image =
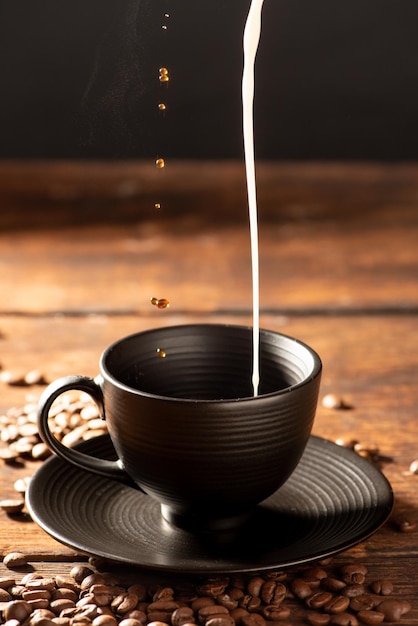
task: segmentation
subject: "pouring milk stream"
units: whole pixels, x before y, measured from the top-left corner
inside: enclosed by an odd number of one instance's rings
[[[254,123],[253,119],[255,59],[261,32],[261,13],[264,0],[252,0],[246,22],[243,40],[244,63],[242,82],[243,132],[249,215],[251,250],[252,276],[253,322],[253,365],[252,380],[254,397],[258,395],[258,390],[260,377],[259,372],[259,267],[258,234],[257,203],[254,149]]]

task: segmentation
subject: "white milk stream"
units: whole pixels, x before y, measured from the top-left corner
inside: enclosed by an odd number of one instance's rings
[[[252,0],[245,26],[243,40],[244,62],[242,82],[243,128],[245,162],[248,200],[250,231],[252,272],[253,327],[253,360],[252,381],[254,397],[258,395],[260,377],[259,368],[260,336],[259,327],[259,262],[257,201],[254,150],[254,122],[253,118],[254,98],[254,82],[255,60],[261,33],[261,17],[263,0]]]

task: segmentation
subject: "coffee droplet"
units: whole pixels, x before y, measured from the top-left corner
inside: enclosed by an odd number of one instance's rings
[[[163,83],[169,81],[169,78],[168,69],[164,67],[161,67],[159,70],[159,81]]]
[[[161,204],[159,203],[155,203],[154,206],[156,209],[160,209],[161,208]]]
[[[165,166],[165,160],[162,158],[157,158],[155,162],[157,168],[159,169],[163,169]]]
[[[161,298],[159,299],[155,297],[151,297],[150,300],[151,304],[155,306],[159,309],[163,309],[167,308],[171,305],[170,304],[169,300],[165,298]]]
[[[167,24],[166,26],[165,24],[161,26],[162,30],[167,30],[168,29]]]
[[[161,358],[166,358],[167,354],[162,348],[157,348],[156,351],[158,357]]]
[[[163,103],[159,103],[158,105],[158,109],[162,111],[166,110],[166,105]]]

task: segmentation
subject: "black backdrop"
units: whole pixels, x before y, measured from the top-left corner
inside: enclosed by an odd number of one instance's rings
[[[0,66],[1,86],[0,109],[0,158],[146,158],[157,155],[184,158],[231,158],[242,157],[241,112],[242,33],[250,0],[2,0],[0,4]],[[256,157],[266,159],[367,159],[390,160],[417,159],[418,63],[418,0],[264,0],[263,31],[257,61],[255,119],[256,117]],[[158,80],[158,69],[162,64],[169,69],[170,82],[162,86]],[[165,115],[157,111],[160,100],[168,104]]]

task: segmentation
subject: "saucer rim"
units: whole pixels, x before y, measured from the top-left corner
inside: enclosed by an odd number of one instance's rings
[[[304,564],[332,556],[355,546],[367,539],[383,526],[388,519],[393,509],[394,501],[394,494],[390,483],[386,476],[376,467],[353,451],[343,447],[329,440],[316,435],[311,435],[309,441],[318,446],[332,446],[333,450],[350,459],[355,467],[363,471],[364,477],[372,473],[379,481],[379,502],[380,518],[373,521],[367,531],[359,532],[349,540],[342,538],[339,544],[335,543],[327,549],[324,547],[316,552],[307,546],[305,556],[292,559],[287,559],[269,564],[236,565],[222,565],[217,558],[212,563],[204,562],[187,567],[154,563],[145,563],[138,559],[130,559],[123,557],[118,557],[113,551],[107,552],[101,548],[97,550],[94,546],[83,546],[83,539],[69,538],[67,534],[63,534],[62,528],[52,528],[51,523],[42,519],[42,503],[38,507],[36,502],[43,493],[43,489],[38,484],[42,479],[43,473],[53,470],[55,465],[71,469],[73,473],[92,476],[92,480],[97,478],[114,483],[112,481],[76,467],[55,455],[46,460],[37,470],[30,481],[26,494],[26,506],[33,521],[39,525],[47,534],[60,543],[82,554],[98,556],[116,564],[135,567],[148,571],[194,575],[238,573],[267,571]],[[112,444],[108,433],[93,439],[98,446],[103,441],[103,447]],[[91,440],[76,443],[75,447],[88,448]],[[125,488],[134,489],[125,485],[120,485]],[[140,494],[148,498],[146,494]],[[173,528],[174,533],[178,530]]]

